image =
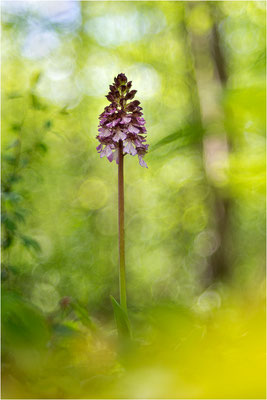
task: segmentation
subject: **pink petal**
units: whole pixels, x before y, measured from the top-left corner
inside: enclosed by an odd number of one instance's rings
[[[107,159],[111,162],[113,161],[113,153],[111,153],[108,157],[107,155]]]
[[[142,146],[142,142],[138,136],[134,141],[135,145],[138,147]]]
[[[142,157],[142,156],[139,155],[138,158],[139,156],[139,164],[143,167],[148,168],[146,163]]]
[[[137,120],[140,125],[144,125],[145,123],[145,122],[144,118],[137,118]]]
[[[129,140],[125,142],[124,149],[125,152],[134,156],[135,155],[137,154],[137,150],[134,147],[131,141]]]
[[[139,129],[135,127],[131,124],[130,124],[128,128],[129,132],[133,133],[137,133],[135,134],[139,133]]]
[[[131,117],[125,116],[123,117],[122,118],[121,123],[126,124],[130,122],[131,121]]]
[[[108,157],[112,154],[112,151],[109,145],[106,145],[106,146],[102,151],[100,154],[100,156],[101,158],[105,156]]]
[[[101,137],[107,137],[111,135],[111,131],[108,129],[104,128],[100,128],[99,131],[100,132],[99,135]]]
[[[116,133],[113,138],[114,141],[118,142],[119,140],[123,140],[127,137],[125,133],[119,129],[118,130],[117,128]]]
[[[113,127],[117,125],[121,119],[119,118],[117,119],[116,119],[112,121],[105,126],[109,127]]]

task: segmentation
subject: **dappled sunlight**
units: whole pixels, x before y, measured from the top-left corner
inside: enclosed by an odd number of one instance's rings
[[[266,62],[265,57],[266,5],[260,1],[199,1],[54,1],[2,1],[2,8],[2,293],[2,397],[18,399],[102,399],[172,399],[242,399],[265,398],[266,384],[265,352],[266,348],[266,270],[266,175],[265,133],[266,127]],[[115,152],[119,148],[124,154],[125,257],[127,308],[122,303],[119,290],[122,277],[119,267],[118,228],[118,171]]]
[[[137,41],[143,38],[144,35],[151,35],[156,34],[162,31],[166,24],[164,14],[159,10],[155,10],[155,12],[148,10],[144,12],[140,12],[135,8],[134,3],[129,5],[133,10],[130,12],[120,13],[119,8],[117,8],[118,12],[115,14],[106,14],[88,19],[85,25],[86,32],[95,38],[99,45],[110,47],[116,46]]]

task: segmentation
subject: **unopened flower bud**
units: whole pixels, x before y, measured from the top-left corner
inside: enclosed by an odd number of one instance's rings
[[[112,102],[113,100],[114,102],[114,97],[110,92],[106,97],[108,100]]]
[[[126,83],[127,82],[127,78],[125,74],[122,73],[118,75],[117,78],[118,79],[120,83],[124,83],[125,82]]]
[[[132,90],[126,95],[125,99],[128,100],[132,100],[137,92],[137,90]]]

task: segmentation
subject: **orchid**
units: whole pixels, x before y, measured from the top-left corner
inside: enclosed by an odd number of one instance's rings
[[[97,138],[100,143],[97,149],[101,158],[106,157],[111,162],[115,159],[118,165],[118,217],[119,227],[118,231],[119,235],[119,275],[120,297],[120,305],[111,295],[116,320],[118,328],[118,332],[126,332],[130,333],[129,323],[127,315],[126,284],[124,231],[124,185],[123,160],[125,155],[129,154],[133,156],[138,155],[140,165],[147,168],[147,165],[143,158],[148,149],[145,136],[146,133],[145,122],[139,100],[132,101],[137,91],[131,90],[132,84],[122,72],[114,78],[114,82],[110,87],[110,91],[106,97],[112,103],[105,107],[104,111],[99,118],[100,120]],[[125,328],[121,329],[122,325]]]
[[[138,100],[131,101],[135,96],[137,90],[131,90],[132,82],[128,80],[124,73],[120,73],[114,80],[113,85],[110,85],[110,91],[106,97],[112,103],[104,108],[104,112],[99,116],[100,121],[99,125],[97,138],[100,143],[97,149],[101,158],[106,156],[111,163],[114,159],[118,164],[119,160],[119,148],[122,144],[123,155],[129,154],[133,156],[138,155],[140,165],[147,168],[147,165],[143,158],[148,149],[148,144],[146,144],[146,135],[145,121],[143,117],[142,109]]]

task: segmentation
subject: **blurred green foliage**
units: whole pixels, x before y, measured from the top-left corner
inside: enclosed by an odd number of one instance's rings
[[[2,9],[2,398],[265,398],[265,138],[266,108],[265,75],[266,3],[261,1],[241,2],[87,2],[71,1],[23,2],[3,1]],[[117,336],[110,295],[118,296],[117,205],[117,165],[100,159],[95,149],[98,117],[107,103],[105,96],[114,76],[124,71],[138,93],[147,123],[149,152],[146,158],[148,170],[140,168],[135,157],[127,157],[125,165],[126,258],[129,311],[133,339],[123,345]]]

